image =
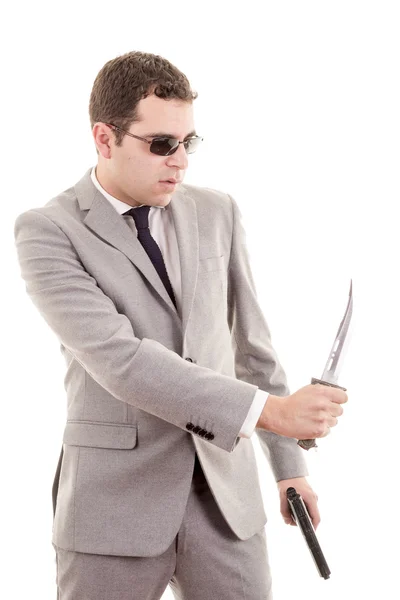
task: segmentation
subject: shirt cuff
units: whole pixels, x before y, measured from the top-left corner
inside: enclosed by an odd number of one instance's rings
[[[265,404],[268,397],[269,393],[259,389],[257,389],[251,406],[247,416],[238,435],[242,437],[250,438],[254,431],[257,423],[260,417]]]

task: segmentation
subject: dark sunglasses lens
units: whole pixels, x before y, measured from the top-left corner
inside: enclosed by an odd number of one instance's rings
[[[201,137],[192,137],[194,138],[189,138],[184,144],[186,150],[188,154],[194,153],[197,149],[201,143],[202,139]]]
[[[177,149],[179,145],[179,140],[172,138],[155,138],[152,142],[150,146],[150,151],[155,154],[165,156],[173,154]],[[194,137],[190,138],[184,142],[184,146],[188,155],[196,151],[202,140],[202,137]]]
[[[177,150],[179,144],[177,139],[170,138],[155,138],[152,142],[150,146],[150,150],[152,153],[164,156],[171,154]]]

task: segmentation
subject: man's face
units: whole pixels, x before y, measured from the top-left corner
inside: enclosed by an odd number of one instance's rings
[[[160,156],[150,152],[150,144],[132,137],[125,135],[121,146],[116,146],[112,129],[102,123],[94,125],[93,132],[99,151],[99,158],[96,173],[98,180],[105,190],[118,199],[134,206],[143,204],[165,206],[169,204],[172,195],[179,185],[172,187],[161,182],[173,178],[182,183],[188,164],[188,157],[183,144],[170,156]],[[150,140],[161,135],[177,138],[181,141],[195,134],[192,103],[179,100],[163,100],[152,94],[141,100],[138,105],[138,113],[141,120],[132,124],[128,132]]]

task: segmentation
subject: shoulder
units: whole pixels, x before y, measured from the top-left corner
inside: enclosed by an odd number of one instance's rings
[[[48,219],[56,222],[71,218],[78,218],[80,213],[78,202],[74,187],[73,186],[56,195],[40,206],[33,207],[19,214],[16,218],[17,221],[21,218],[39,218],[40,215]]]
[[[232,200],[229,193],[213,188],[182,183],[180,189],[184,194],[191,197],[196,203],[198,209],[211,210],[209,209],[224,210],[230,212],[232,211]]]

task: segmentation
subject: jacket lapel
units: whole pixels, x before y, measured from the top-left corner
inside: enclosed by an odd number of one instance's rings
[[[89,169],[82,179],[75,185],[75,189],[81,210],[88,212],[83,220],[84,224],[110,244],[125,254],[134,265],[139,269],[177,318],[184,336],[193,301],[197,277],[199,250],[197,215],[195,201],[186,191],[181,184],[172,197],[166,210],[171,210],[177,238],[181,271],[182,293],[182,311],[181,320],[156,270],[136,236],[132,235],[132,231],[123,218],[93,184],[90,177],[91,169]]]

